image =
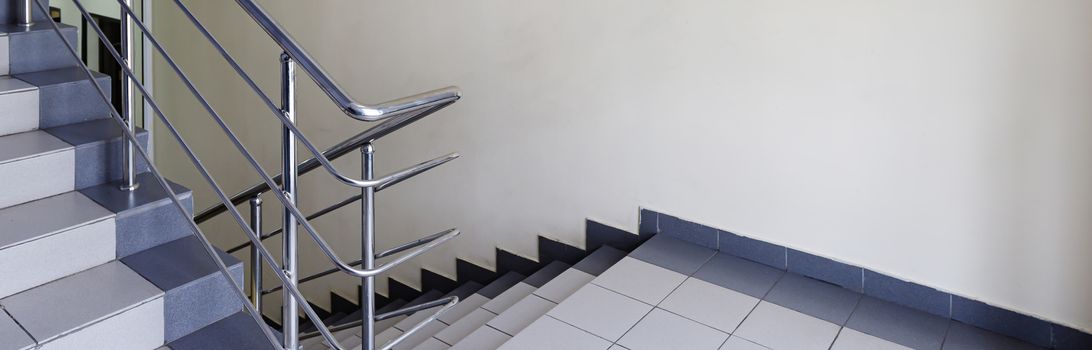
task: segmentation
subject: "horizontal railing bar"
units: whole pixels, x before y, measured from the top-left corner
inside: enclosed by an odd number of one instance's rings
[[[332,160],[337,159],[350,152],[358,149],[365,144],[372,142],[397,130],[446,107],[455,102],[451,101],[414,114],[410,114],[387,120],[331,147],[322,153],[326,157]],[[244,203],[252,197],[270,190],[268,185],[263,182],[254,185],[232,196],[232,205],[238,205]],[[225,204],[218,203],[201,211],[195,218],[198,223],[202,223],[226,211]],[[314,157],[298,164],[297,170],[299,175],[305,174],[317,168],[321,165]],[[276,184],[281,184],[281,175],[277,174],[274,178]],[[393,185],[394,183],[376,188],[377,192]]]
[[[386,257],[399,253],[430,242],[439,238],[448,233],[446,232],[440,232],[425,237],[399,246],[377,254],[375,256],[376,260]],[[301,284],[332,274],[340,270],[336,268],[332,268],[300,279],[297,283]],[[282,289],[281,285],[272,288],[263,290],[261,294],[266,295],[276,292]],[[363,260],[356,260],[347,264],[351,266],[357,266],[361,265]]]
[[[374,258],[379,259],[384,258],[413,248],[430,242],[439,238],[444,234],[442,233],[437,233],[419,239],[411,242],[406,243],[401,245],[382,252],[376,254]]]
[[[460,98],[458,88],[450,87],[435,90],[370,106],[355,102],[324,70],[264,9],[252,0],[236,0],[240,7],[252,17],[259,26],[263,28],[272,39],[279,46],[291,57],[297,61],[300,66],[330,98],[337,105],[347,114],[356,119],[367,121],[376,121],[430,106],[452,98]]]
[[[333,205],[318,211],[307,216],[307,220],[314,220],[327,214],[350,204],[358,200],[363,196],[360,195],[356,195],[343,200]],[[250,242],[245,242],[229,249],[225,252],[229,253],[233,253],[246,247],[250,246]],[[283,232],[283,228],[279,228],[267,234],[266,234],[261,237],[262,240],[272,237]]]

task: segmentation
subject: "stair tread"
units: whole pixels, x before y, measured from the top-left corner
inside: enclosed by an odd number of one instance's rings
[[[38,87],[49,85],[83,82],[87,81],[86,71],[79,67],[75,66],[16,74],[12,76],[25,82]],[[92,71],[92,75],[97,79],[107,78],[108,76],[98,72]]]
[[[245,312],[239,312],[168,344],[172,350],[199,350],[276,349],[265,336],[257,323]]]
[[[162,290],[171,290],[177,287],[191,282],[196,279],[219,274],[219,269],[213,260],[209,258],[199,239],[191,235],[177,240],[166,243],[121,259],[121,261]],[[242,264],[241,260],[216,248],[218,254],[228,268]]]
[[[627,255],[624,251],[608,246],[604,245],[593,252],[573,266],[576,269],[592,275],[597,276],[604,272]]]
[[[73,191],[5,208],[0,209],[0,227],[5,227],[0,237],[0,250],[46,236],[113,217],[113,213],[100,206],[82,194]]]
[[[23,350],[32,348],[36,345],[32,338],[22,330],[22,328],[9,316],[4,312],[0,311],[0,339],[4,340],[4,345],[5,349]]]
[[[30,91],[38,88],[33,85],[13,77],[9,76],[0,76],[0,94],[17,93],[17,92]]]
[[[103,184],[79,190],[84,194],[107,209],[122,216],[137,214],[141,211],[129,210],[141,207],[151,207],[148,205],[162,201],[166,203],[170,201],[165,190],[161,188],[153,176],[147,173],[138,174],[136,181],[141,184],[137,191],[129,192],[118,191],[116,184]],[[191,190],[174,182],[168,181],[172,188],[181,199],[193,196]]]
[[[73,146],[41,130],[31,131],[8,135],[0,136],[0,164],[12,162],[30,158],[74,149]]]
[[[23,26],[10,23],[0,23],[0,35],[16,35],[24,33],[43,31],[53,31],[53,28],[51,24],[41,21],[36,21],[30,26]],[[57,23],[62,30],[74,30],[77,29],[73,26],[61,23]],[[34,11],[38,11],[36,7]]]
[[[113,119],[97,119],[89,121],[70,124],[45,129],[46,132],[59,139],[78,148],[124,137],[121,129]],[[136,134],[140,135],[146,133],[144,129],[137,128]]]
[[[163,292],[120,262],[113,261],[92,268],[19,293],[0,300],[0,305],[35,339],[43,343],[74,330],[163,296]]]

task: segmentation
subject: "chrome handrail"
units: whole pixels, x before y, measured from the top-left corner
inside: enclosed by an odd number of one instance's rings
[[[455,101],[451,101],[446,103],[386,120],[377,125],[332,146],[321,153],[329,159],[335,160],[348,153],[358,149],[365,144],[372,142],[397,130],[446,107]],[[251,198],[269,190],[269,186],[265,182],[260,182],[232,196],[232,205],[238,205],[244,203]],[[226,211],[225,205],[220,202],[199,212],[194,218],[198,223],[202,223]],[[297,165],[298,174],[303,175],[319,167],[320,163],[313,157]],[[400,180],[376,188],[377,192],[394,185],[401,181]],[[281,174],[274,176],[275,183],[281,184]]]
[[[281,189],[269,191],[283,205],[285,221],[285,266],[279,266],[261,242],[260,230],[253,229],[242,217],[231,199],[227,197],[193,151],[166,117],[144,84],[133,80],[132,84],[139,89],[155,114],[182,147],[188,157],[250,240],[255,254],[272,267],[283,288],[291,294],[285,298],[286,318],[284,345],[294,348],[299,340],[298,330],[295,326],[297,304],[317,327],[324,338],[337,349],[342,348],[299,290],[295,275],[295,228],[301,226],[336,268],[352,276],[364,278],[366,298],[361,302],[365,310],[362,329],[368,333],[365,337],[369,350],[374,346],[374,335],[371,328],[374,308],[372,297],[375,276],[422,254],[459,235],[459,230],[451,229],[411,244],[417,246],[386,264],[374,267],[372,245],[374,237],[374,212],[373,197],[376,190],[393,185],[457,158],[458,154],[451,154],[421,163],[378,179],[373,177],[371,155],[373,149],[369,142],[362,147],[368,158],[361,179],[355,179],[341,173],[321,151],[296,127],[294,117],[294,61],[287,49],[282,55],[282,107],[277,107],[257,86],[249,76],[181,2],[176,0],[176,4],[198,28],[274,114],[281,123],[284,131],[284,172],[288,175],[281,186],[265,171],[232,130],[139,17],[132,10],[126,0],[117,0],[125,20],[132,21],[144,33],[144,37],[161,56],[249,164],[260,176],[268,189]],[[293,145],[296,139],[314,155],[313,159],[341,182],[362,189],[364,230],[363,269],[357,269],[343,261],[295,205],[294,179],[298,171],[294,157]],[[400,127],[421,117],[409,113],[421,110],[426,115],[432,107],[440,108],[460,98],[457,91],[452,90],[438,95],[444,98],[417,102],[400,101],[385,115],[375,114],[372,119],[405,118],[400,120],[390,119],[392,127]],[[119,63],[127,79],[135,77],[131,69],[114,48],[108,45],[107,50]],[[421,323],[385,347],[390,347],[425,325]],[[80,0],[73,0],[86,20],[93,22]],[[107,39],[96,22],[91,25],[105,45]],[[243,303],[249,311],[256,310],[250,303]],[[237,285],[237,293],[245,300],[245,295]],[[271,332],[263,328],[267,338],[272,339]],[[296,46],[297,54],[307,55]],[[71,46],[69,51],[78,58]],[[252,317],[259,318],[260,314],[252,314]],[[260,291],[254,290],[257,299]],[[189,220],[196,227],[196,220]],[[450,308],[452,303],[439,312]]]
[[[387,271],[394,266],[419,255],[460,234],[457,229],[448,230],[447,236],[388,263],[376,268],[359,270],[347,265],[332,248],[291,201],[281,191],[268,191],[276,197],[290,214],[295,217],[319,247],[321,252],[342,271],[356,277],[371,277]],[[265,183],[272,188],[277,187],[271,177],[260,165],[222,118],[195,87],[191,81],[142,21],[124,4],[124,0],[116,0],[145,34],[150,43],[163,57],[166,62],[176,73],[218,125],[237,149],[257,172]],[[431,160],[391,174],[378,180],[348,180],[358,187],[372,188],[404,180],[459,157],[456,152],[446,156]],[[310,144],[292,122],[281,113],[276,115],[282,120],[282,124],[293,132],[305,146]],[[329,161],[315,148],[316,159],[325,166]],[[335,169],[333,175],[339,176]],[[225,204],[231,200],[224,200]]]
[[[120,113],[113,108],[109,108],[111,118],[122,130],[123,138],[128,142],[134,144],[134,149],[147,164],[149,171],[170,199],[175,208],[186,216],[188,212],[178,198],[177,194],[169,184],[152,160],[144,146],[140,145],[135,133],[128,126]],[[214,261],[220,274],[228,281],[232,281],[233,277],[211,243],[205,236],[197,224],[191,220],[186,220],[192,230],[192,234],[200,241],[207,255]],[[279,344],[272,331],[264,322],[260,313],[247,303],[245,294],[239,286],[234,283],[230,283],[233,287],[233,291],[243,302],[245,310],[259,326],[268,341],[273,345]],[[94,75],[87,66],[81,63],[79,66],[105,105],[110,105],[110,100],[105,91],[95,81]],[[192,151],[179,136],[173,126],[168,123],[168,128],[179,142],[197,168],[203,168]],[[67,51],[78,62],[82,61],[76,50],[69,41],[64,41]],[[59,26],[52,21],[48,21],[58,37],[64,38]],[[47,14],[49,8],[38,0],[34,0],[35,6]],[[202,173],[213,185],[214,189],[219,189],[208,175],[206,171]],[[80,3],[79,9],[85,18],[90,17]],[[156,107],[157,115],[163,120],[166,119]],[[127,66],[122,65],[129,75],[133,76]],[[151,95],[144,95],[145,99],[151,101]],[[273,266],[277,266],[273,260],[267,259]],[[257,236],[251,231],[251,236]],[[112,50],[112,46],[106,45]],[[324,338],[330,338],[323,334]],[[96,25],[92,20],[92,25]]]
[[[375,121],[380,120],[440,103],[451,98],[458,98],[460,93],[456,87],[447,87],[370,106],[355,102],[293,38],[260,6],[252,0],[236,0],[242,9],[251,16],[258,25],[262,27],[273,40],[285,52],[298,62],[301,67],[329,97],[336,104],[348,115],[354,118],[365,121]]]

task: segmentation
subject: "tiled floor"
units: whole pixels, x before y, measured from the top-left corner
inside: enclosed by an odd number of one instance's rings
[[[1013,339],[926,313],[862,295],[850,290],[760,264],[661,235],[655,237],[570,296],[505,344],[505,348],[520,349],[707,349],[712,350],[751,349],[1021,349],[1034,347]]]

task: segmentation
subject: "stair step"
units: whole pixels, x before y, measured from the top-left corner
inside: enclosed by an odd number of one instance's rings
[[[38,87],[39,107],[39,128],[43,129],[98,119],[104,119],[110,116],[111,106],[103,102],[101,95],[87,79],[86,72],[80,67],[66,67],[62,68],[28,72],[20,74],[13,73],[14,77]],[[107,94],[110,99],[111,83],[110,77],[101,73],[93,72],[96,82]]]
[[[30,131],[39,128],[39,93],[37,87],[15,78],[8,76],[0,76],[0,105],[5,106],[0,112],[0,136]],[[2,70],[3,62],[8,57],[4,55],[0,60],[0,70]],[[0,36],[0,45],[3,45],[6,38]]]
[[[92,348],[131,349],[149,349],[157,347],[163,343],[163,292],[120,262],[113,261],[25,291],[0,300],[0,306],[38,342],[39,349]]]
[[[166,342],[170,342],[234,314],[243,307],[232,287],[225,279],[198,239],[192,235],[125,257],[121,261],[136,272],[165,292],[164,305],[165,324],[164,333]],[[236,284],[241,285],[243,278],[243,263],[235,257],[218,250],[218,254],[230,271]]]
[[[108,210],[116,214],[117,256],[122,258],[153,247],[191,235],[192,230],[188,222],[193,212],[193,199],[191,190],[172,182],[169,183],[178,196],[187,212],[186,216],[181,214],[153,176],[148,173],[142,173],[135,178],[140,185],[136,191],[119,191],[116,183],[103,184],[82,189],[80,192]]]
[[[0,25],[0,32],[6,33],[8,38],[9,74],[16,74],[41,71],[74,66],[80,62],[70,54],[64,41],[55,33],[52,25],[46,21],[36,21],[32,26],[26,27],[10,24]],[[74,26],[58,23],[65,40],[75,47],[77,40],[77,30]]]
[[[15,23],[15,5],[9,5],[7,6],[0,6],[0,23]],[[49,19],[49,15],[38,10],[37,6],[35,5],[32,10],[32,18],[36,21]],[[47,0],[42,0],[40,1],[48,7],[50,2]]]
[[[74,147],[42,131],[36,130],[12,135],[0,136],[0,193],[4,194],[0,199],[0,208],[7,207],[74,190]]]
[[[34,341],[7,313],[0,310],[0,339],[4,340],[5,349],[22,350],[28,350],[33,349],[36,345]]]
[[[257,323],[246,312],[239,312],[167,344],[171,350],[230,350],[245,349],[250,350],[275,349],[279,347],[270,344]],[[280,339],[281,335],[275,332],[275,336]]]
[[[476,294],[486,300],[479,307],[466,311],[466,306],[458,305],[450,311],[454,314],[464,314],[459,318],[454,320],[441,318],[441,322],[449,325],[438,332],[433,337],[448,344],[455,344],[469,334],[484,325],[497,315],[485,309],[484,305],[489,304],[494,299],[499,297],[522,281],[525,277],[517,272],[508,272],[479,290]],[[472,296],[466,299],[477,299]]]
[[[5,231],[0,236],[0,281],[0,298],[5,297],[59,278],[114,260],[115,252],[114,214],[77,192],[68,192],[61,194],[6,208],[0,210],[0,226]]]
[[[97,119],[91,121],[83,122],[45,129],[46,132],[75,147],[75,189],[81,189],[122,179],[122,160],[123,132],[113,119]],[[142,173],[148,171],[147,163],[138,155],[134,155],[137,173]],[[141,145],[148,147],[148,132],[138,128],[136,133]]]

